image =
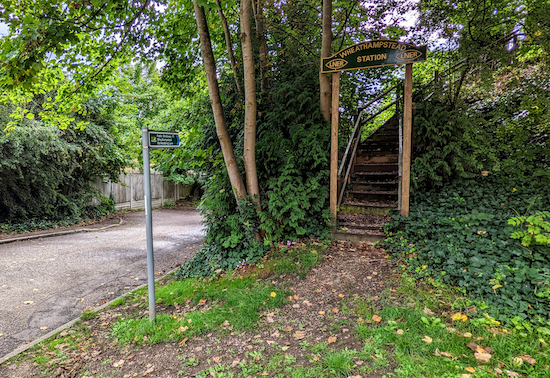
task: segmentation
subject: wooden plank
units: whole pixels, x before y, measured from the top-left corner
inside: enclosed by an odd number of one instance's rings
[[[412,151],[412,67],[412,63],[406,64],[405,74],[404,97],[403,133],[402,181],[401,190],[400,214],[403,216],[409,216],[410,182],[411,155]]]
[[[334,218],[334,223],[336,223],[337,209],[337,187],[338,153],[338,144],[339,102],[339,95],[340,73],[338,72],[333,74],[332,81],[332,103],[331,126],[331,151],[330,174],[330,208],[331,214]]]

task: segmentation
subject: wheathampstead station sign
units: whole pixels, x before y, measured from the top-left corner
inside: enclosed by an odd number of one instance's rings
[[[377,40],[375,41],[365,42],[350,46],[327,58],[322,58],[322,73],[330,73],[342,71],[403,64],[426,61],[426,54],[427,50],[426,46],[416,46],[412,44],[389,40]]]

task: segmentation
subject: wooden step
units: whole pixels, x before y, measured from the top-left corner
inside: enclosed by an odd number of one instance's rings
[[[375,191],[393,191],[397,190],[398,184],[398,180],[389,180],[387,181],[354,181],[348,186],[349,190],[354,191],[362,192]]]
[[[340,205],[339,211],[343,213],[359,214],[380,215],[388,215],[392,209],[397,208],[397,201],[386,202],[378,201],[366,201],[364,202],[345,202]]]
[[[398,163],[398,155],[394,154],[395,155],[387,155],[383,156],[379,155],[373,156],[358,156],[356,159],[356,163],[360,164],[377,163]]]
[[[359,164],[355,164],[355,169],[354,167],[355,172],[380,172],[397,171],[398,167],[399,166],[395,163],[371,163],[361,164],[357,163]]]
[[[366,171],[362,172],[356,172],[353,174],[351,176],[352,181],[356,179],[359,180],[365,180],[377,178],[391,178],[398,177],[398,171],[374,171],[372,172]]]
[[[362,201],[378,201],[397,200],[398,195],[397,190],[389,191],[368,191],[346,190],[347,200]]]
[[[361,149],[357,151],[357,156],[365,157],[372,156],[378,156],[393,155],[398,154],[399,150],[398,146],[396,146],[391,148],[377,149],[367,149],[361,150]]]
[[[355,229],[341,230],[337,229],[330,232],[331,237],[340,241],[346,241],[358,243],[361,242],[366,243],[373,244],[385,238],[385,234],[382,232],[373,232],[367,233],[362,230],[353,230]]]

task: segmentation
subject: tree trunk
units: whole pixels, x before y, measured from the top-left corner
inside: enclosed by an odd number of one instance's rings
[[[321,58],[329,57],[331,53],[331,43],[333,39],[332,28],[332,0],[323,0],[322,13],[323,22]],[[320,87],[320,103],[321,111],[325,120],[330,121],[331,117],[330,115],[331,99],[331,83],[330,78],[327,74],[319,73]]]
[[[221,101],[217,79],[215,61],[211,45],[211,41],[208,29],[206,16],[203,8],[197,4],[197,0],[193,1],[199,35],[205,70],[207,78],[210,100],[213,111],[217,134],[230,180],[237,202],[245,198],[247,194],[245,186],[240,173],[238,167],[231,140],[229,135]]]
[[[253,5],[254,15],[256,26],[256,31],[259,44],[260,71],[261,79],[261,91],[264,92],[267,90],[267,78],[268,56],[268,51],[267,44],[264,32],[263,19],[263,8],[261,0],[257,0],[257,6]]]
[[[243,159],[246,173],[246,181],[248,194],[252,196],[257,205],[257,210],[261,212],[261,207],[259,195],[259,189],[256,166],[255,153],[256,123],[256,109],[257,109],[255,84],[254,61],[251,29],[252,7],[251,0],[241,0],[240,14],[241,30],[241,42],[243,57],[244,83],[245,103],[244,147]]]
[[[220,17],[223,27],[225,36],[225,40],[231,64],[235,79],[235,81],[238,93],[241,93],[241,91],[236,61],[233,50],[232,45],[230,31],[228,25],[227,20],[224,15],[221,5],[220,0],[215,0],[218,7],[218,13]]]

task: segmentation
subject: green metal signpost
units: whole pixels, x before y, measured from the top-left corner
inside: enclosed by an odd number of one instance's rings
[[[152,229],[152,213],[151,194],[150,171],[150,159],[149,148],[176,148],[180,147],[180,141],[178,133],[173,132],[155,131],[150,131],[145,126],[142,130],[143,161],[144,183],[144,193],[145,205],[146,227],[147,261],[149,305],[149,317],[150,321],[154,321],[156,317],[155,300],[154,271],[153,236]]]

